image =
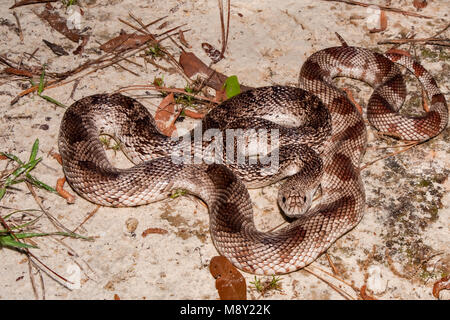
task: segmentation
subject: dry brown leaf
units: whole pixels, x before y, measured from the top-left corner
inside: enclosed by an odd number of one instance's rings
[[[392,48],[392,49],[387,50],[386,53],[391,53],[395,54],[404,55],[409,57],[412,55],[409,52],[405,50]]]
[[[51,27],[72,41],[77,43],[84,38],[76,29],[69,29],[67,21],[64,17],[61,17],[58,13],[51,11],[46,8],[46,9],[39,13],[35,12],[35,14],[43,20],[47,21]]]
[[[182,52],[180,56],[179,62],[182,67],[185,74],[190,78],[196,74],[201,73],[207,77],[206,85],[218,91],[222,90],[225,81],[228,77],[210,68],[199,59],[194,53],[188,52]],[[244,92],[253,88],[240,84],[241,92]]]
[[[193,76],[198,73],[208,74],[209,69],[194,53],[188,52],[182,52],[180,56],[179,62],[182,67],[184,72],[189,78]]]
[[[65,55],[69,55],[66,50],[62,47],[58,45],[48,41],[44,39],[41,40],[52,50],[52,52],[59,56]]]
[[[138,47],[150,40],[155,38],[151,35],[123,34],[120,35],[108,41],[100,46],[100,49],[108,53],[115,51],[126,49],[133,49]]]
[[[363,114],[363,111],[361,106],[354,98],[352,92],[349,88],[343,88],[342,90],[346,92],[347,94],[348,99],[354,104],[360,114]]]
[[[202,43],[202,47],[207,55],[208,55],[213,62],[216,63],[221,60],[225,56],[221,56],[221,52],[208,43],[204,42],[206,43]]]
[[[184,34],[182,30],[180,28],[179,33],[179,39],[181,43],[182,44],[186,47],[188,48],[192,48],[191,44],[190,46],[189,44],[186,40],[184,36]]]
[[[69,204],[73,204],[75,201],[75,196],[74,196],[67,191],[63,189],[63,185],[65,184],[66,180],[66,178],[65,177],[57,179],[56,188],[57,193],[65,199],[66,199],[67,203]]]
[[[223,87],[219,90],[216,89],[216,94],[215,99],[217,103],[220,103],[226,100],[227,100],[226,91],[225,92],[225,87]]]
[[[114,294],[114,300],[120,300],[120,298],[118,294]]]
[[[175,112],[175,104],[174,95],[175,94],[171,93],[163,99],[160,104],[155,114],[155,121],[158,128],[164,135],[170,136],[176,132],[175,121],[178,116]]]
[[[212,275],[216,280],[216,289],[218,290],[219,296],[221,300],[247,300],[247,294],[245,278],[242,275],[231,263],[228,259],[223,256],[216,256],[211,259],[210,264],[210,271]]]
[[[167,230],[160,228],[148,228],[142,232],[142,237],[146,237],[149,234],[167,234],[168,232]]]
[[[30,72],[26,70],[13,68],[8,67],[3,70],[4,74],[5,73],[11,74],[28,77],[32,78],[33,76],[34,75]]]
[[[360,289],[360,296],[361,296],[363,300],[378,300],[372,296],[368,295],[366,292],[366,285],[363,285]]]
[[[386,30],[387,26],[387,18],[386,14],[384,10],[380,10],[380,27],[378,28],[374,28],[370,30],[369,31],[369,32],[374,33],[380,32]]]
[[[191,110],[185,109],[184,110],[184,114],[188,117],[195,119],[203,119],[205,115],[206,114],[196,112]]]
[[[440,280],[434,283],[433,288],[433,296],[437,298],[439,298],[439,294],[441,290],[449,290],[450,288],[450,276],[447,276],[440,279]]]
[[[427,5],[427,0],[414,0],[413,3],[414,7],[417,9],[421,9],[426,7]]]

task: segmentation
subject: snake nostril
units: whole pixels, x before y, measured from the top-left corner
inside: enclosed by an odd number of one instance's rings
[[[286,197],[283,196],[282,198],[282,202],[285,203],[286,201]]]
[[[303,198],[303,202],[306,203],[307,199],[306,194]]]

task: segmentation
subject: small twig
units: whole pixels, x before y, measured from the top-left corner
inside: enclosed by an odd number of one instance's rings
[[[32,59],[32,58],[39,62],[39,61],[35,56],[35,55],[39,49],[39,47],[37,47],[31,54],[25,53],[25,54],[29,56],[28,59],[28,61]]]
[[[101,206],[99,205],[97,205],[95,209],[91,211],[85,219],[71,232],[75,233],[80,227],[82,227],[84,223],[85,223],[98,211]]]
[[[17,7],[34,4],[42,3],[55,2],[60,0],[24,0],[16,3],[8,9],[13,9]]]
[[[424,38],[416,39],[411,38],[403,39],[388,39],[380,41],[378,44],[394,44],[415,43],[422,43],[434,45],[450,46],[450,39],[443,39],[432,37],[428,38]]]
[[[27,181],[25,181],[26,184],[28,188],[35,200],[38,205],[41,209],[44,214],[45,214],[55,227],[59,230],[63,230],[69,233],[73,233],[71,231],[63,225],[45,209],[41,200],[37,195],[32,184]]]
[[[332,261],[328,253],[326,252],[325,251],[325,255],[332,270],[334,274],[334,275],[338,275],[340,274],[336,267]]]
[[[32,262],[30,258],[30,257],[27,256],[28,266],[29,273],[30,277],[30,280],[35,297],[36,301],[37,299],[38,301],[39,297],[36,286],[34,279]]]
[[[313,272],[309,266],[305,267],[302,269],[313,275],[324,282],[337,292],[342,295],[345,299],[350,300],[354,300],[354,298],[344,291],[325,279],[314,272]]]
[[[139,77],[141,76],[137,73],[125,67],[118,63],[116,63],[116,65],[126,71],[127,71],[132,74],[138,77]]]
[[[385,11],[391,11],[389,12],[399,13],[407,16],[411,16],[428,19],[432,19],[432,17],[427,16],[423,15],[413,12],[406,11],[396,8],[389,7],[385,6],[376,5],[376,6]],[[356,1],[346,0],[323,0],[325,1],[332,2],[330,1],[345,3],[351,5],[356,5],[360,6],[367,7],[373,6],[373,4],[364,3]]]
[[[17,25],[19,30],[19,37],[22,43],[23,43],[24,39],[24,38],[20,22],[18,17],[15,11],[13,11],[13,14],[16,20]]]
[[[158,91],[169,92],[178,93],[193,97],[196,99],[211,102],[216,104],[218,102],[213,99],[208,98],[194,94],[187,92],[183,89],[162,87],[150,85],[135,85],[127,87],[123,87],[116,91],[117,93],[136,90],[142,90],[149,89]]]
[[[413,142],[405,148],[394,152],[378,158],[372,161],[367,163],[361,167],[360,168],[361,171],[365,169],[376,162],[390,157],[407,151],[408,150],[417,145],[421,142],[419,141],[415,141]]]

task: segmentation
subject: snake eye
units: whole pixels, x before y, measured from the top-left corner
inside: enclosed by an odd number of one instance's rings
[[[306,194],[303,198],[304,203],[306,203],[307,199]]]

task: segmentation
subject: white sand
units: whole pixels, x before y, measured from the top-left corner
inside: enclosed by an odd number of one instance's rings
[[[218,254],[212,243],[209,233],[207,209],[188,196],[135,208],[101,208],[78,232],[96,238],[94,242],[64,239],[70,250],[49,237],[34,240],[41,247],[31,251],[58,273],[75,281],[78,276],[80,286],[70,290],[43,273],[46,299],[112,299],[116,293],[121,299],[217,299],[218,295],[207,265],[210,259]],[[432,299],[432,284],[449,271],[450,257],[449,253],[450,183],[447,178],[450,165],[449,129],[432,141],[393,158],[375,163],[363,172],[368,204],[365,217],[357,227],[337,241],[328,252],[345,280],[359,288],[367,275],[368,293],[380,299]],[[434,18],[430,20],[388,13],[388,29],[381,33],[368,33],[371,11],[365,8],[324,1],[232,1],[230,35],[225,59],[216,65],[217,70],[228,75],[236,74],[241,82],[251,86],[278,84],[296,85],[300,65],[315,51],[340,44],[333,32],[338,32],[352,45],[387,50],[390,46],[379,46],[376,42],[415,32],[417,38],[430,37],[447,25],[449,1],[431,1],[421,13]],[[31,10],[41,10],[42,6],[28,6],[15,9],[23,28],[24,44],[12,29],[5,25],[0,26],[0,54],[19,62],[23,52],[30,53],[39,47],[36,57],[39,61],[24,61],[35,66],[47,63],[49,71],[64,72],[91,58],[99,57],[98,45],[117,35],[121,29],[132,32],[131,28],[119,22],[118,18],[127,19],[130,11],[146,23],[166,15],[169,29],[185,22],[190,30],[185,36],[197,56],[210,63],[201,46],[202,41],[220,48],[220,19],[216,1],[169,0],[165,1],[90,1],[82,1],[84,14],[81,19],[81,28],[90,27],[92,35],[82,57],[73,55],[57,57],[42,42],[42,38],[57,43],[71,53],[77,46],[41,21]],[[7,81],[0,79],[0,150],[16,154],[25,160],[35,139],[39,137],[41,162],[33,172],[43,181],[53,185],[63,175],[60,165],[48,153],[52,150],[57,151],[57,136],[64,109],[53,105],[33,94],[22,97],[16,105],[10,107],[10,101],[20,92],[25,81]],[[170,75],[147,64],[147,69],[124,63],[126,67],[140,74],[139,78],[118,67],[110,67],[82,78],[74,95],[75,100],[90,94],[113,91],[123,86],[151,82],[155,77],[163,75],[166,84],[181,87],[186,84],[178,74]],[[3,247],[0,251],[0,299],[34,299],[25,255]],[[325,283],[304,270],[281,276],[282,290],[268,292],[265,297],[273,299],[340,299],[344,298]],[[67,227],[75,229],[96,206],[78,197],[74,205],[69,205],[59,196],[38,190],[45,207]],[[277,185],[251,192],[258,226],[265,231],[283,221],[276,208]],[[37,208],[35,201],[25,186],[21,183],[1,200],[0,215],[5,215],[13,209]],[[443,92],[449,92],[448,49],[446,59],[424,57],[419,45],[416,52],[424,66],[434,74]],[[68,106],[74,101],[70,96],[72,84],[43,92]],[[352,89],[358,101],[366,103],[371,90],[362,83],[349,81],[345,84]],[[0,5],[1,17],[15,23],[11,9],[12,1],[2,1]],[[390,1],[392,6],[415,12],[411,0]],[[261,299],[250,283],[255,278],[250,274],[243,274],[247,279],[249,298]],[[134,236],[127,231],[125,223],[132,216],[139,222]],[[142,238],[142,231],[152,227],[166,229],[168,234],[152,234]],[[364,159],[366,163],[382,155],[384,150],[369,149]],[[369,146],[385,146],[369,128]],[[331,271],[326,258],[322,256],[313,265]],[[140,100],[153,112],[160,99]],[[38,224],[40,230],[54,230],[44,216]],[[112,161],[123,165],[123,157],[110,152]],[[416,84],[407,86],[419,97]],[[165,44],[174,52],[179,51],[167,40]],[[353,290],[344,287],[353,298],[357,296]],[[5,169],[6,161],[0,161],[0,171]],[[386,247],[390,248],[391,261],[386,255]],[[449,298],[448,292],[442,291],[441,298]],[[39,291],[39,276],[34,272]],[[431,46],[425,47],[433,52],[439,52]],[[143,64],[142,58],[134,58],[136,62]],[[42,124],[48,124],[48,130],[42,130]],[[384,5],[388,1],[372,1]]]

